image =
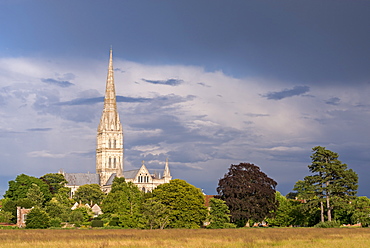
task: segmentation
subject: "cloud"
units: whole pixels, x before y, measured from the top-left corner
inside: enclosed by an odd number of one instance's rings
[[[204,83],[201,82],[196,84],[200,85],[204,87],[209,87],[207,88],[212,87]]]
[[[36,158],[34,157],[51,158],[62,158],[66,157],[67,154],[62,154],[50,153],[50,152],[46,150],[43,150],[39,151],[33,151],[26,154],[30,157]]]
[[[251,117],[267,117],[270,115],[268,114],[259,114],[251,113],[247,113],[244,115]]]
[[[329,99],[324,103],[331,105],[339,105],[340,101],[340,98],[336,97],[334,97]]]
[[[50,131],[53,129],[51,128],[31,128],[27,129],[27,131],[36,132],[41,132]]]
[[[173,86],[177,86],[183,83],[185,81],[177,79],[160,80],[148,80],[143,78],[142,80],[145,82],[153,84],[168,85]]]
[[[280,100],[289,97],[301,95],[310,91],[310,87],[306,86],[296,86],[291,89],[285,89],[281,91],[277,92],[271,92],[264,95],[261,95],[264,97],[270,100]]]
[[[42,79],[41,80],[41,81],[48,84],[55,85],[61,87],[69,87],[75,84],[69,82],[69,81],[56,80],[51,78],[44,78]]]
[[[67,105],[71,106],[76,105],[88,105],[104,102],[104,97],[95,97],[93,98],[79,98],[68,101],[56,103],[56,105]],[[126,103],[133,102],[142,102],[149,101],[152,99],[146,98],[138,98],[121,96],[117,96],[116,99],[117,102],[128,102]]]

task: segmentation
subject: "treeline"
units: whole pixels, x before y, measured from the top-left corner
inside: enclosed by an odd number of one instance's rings
[[[16,179],[9,182],[9,187],[2,200],[2,208],[0,212],[0,222],[16,222],[16,207],[33,208],[27,217],[26,228],[38,228],[61,227],[62,223],[77,227],[81,226],[133,228],[148,229],[179,228],[232,228],[249,226],[266,223],[270,226],[303,226],[334,227],[343,224],[361,224],[366,227],[370,222],[370,200],[366,197],[357,197],[358,177],[356,173],[338,160],[338,154],[319,146],[312,149],[312,163],[308,167],[310,174],[295,184],[294,191],[284,196],[276,191],[277,182],[270,178],[255,165],[248,163],[241,163],[237,165],[231,165],[228,172],[219,181],[217,189],[218,194],[209,200],[209,205],[205,206],[205,197],[201,190],[183,180],[175,179],[165,184],[160,185],[151,192],[143,193],[137,186],[130,182],[126,182],[124,178],[115,178],[111,190],[108,194],[104,194],[96,184],[86,185],[79,187],[72,199],[69,198],[70,190],[64,186],[66,182],[62,174],[51,173],[38,178],[21,174]],[[97,204],[101,207],[103,214],[96,217],[86,204],[92,205]],[[81,203],[73,211],[71,208],[75,202]]]

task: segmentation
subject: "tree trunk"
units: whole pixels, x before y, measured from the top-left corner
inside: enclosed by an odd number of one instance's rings
[[[332,221],[331,210],[330,203],[330,199],[328,191],[326,192],[327,196],[326,194],[327,211],[328,221]],[[330,182],[326,182],[327,187],[328,187],[329,183]]]
[[[324,202],[320,201],[320,208],[321,214],[320,212],[321,216],[321,222],[324,222],[325,221],[324,216],[324,208],[323,203]]]

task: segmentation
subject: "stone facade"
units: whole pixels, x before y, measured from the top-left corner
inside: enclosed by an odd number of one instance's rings
[[[27,209],[19,207],[17,207],[17,227],[21,228],[26,226],[26,224],[27,214],[33,209],[31,208],[32,209]]]

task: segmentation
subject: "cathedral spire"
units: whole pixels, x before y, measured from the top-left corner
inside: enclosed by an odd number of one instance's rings
[[[117,110],[116,97],[114,81],[114,71],[113,67],[112,48],[110,50],[110,54],[108,70],[107,78],[106,83],[106,88],[104,102],[104,107],[103,112],[98,130],[100,131],[105,130],[121,130],[121,126],[118,113]]]
[[[110,53],[106,86],[103,111],[98,128],[97,137],[96,162],[96,171],[100,176],[100,185],[103,186],[107,184],[110,178],[114,175],[119,176],[123,176],[123,164],[124,158],[123,154],[124,150],[123,145],[123,131],[118,112],[117,111],[116,97],[114,81],[114,74],[112,52],[112,47]]]

